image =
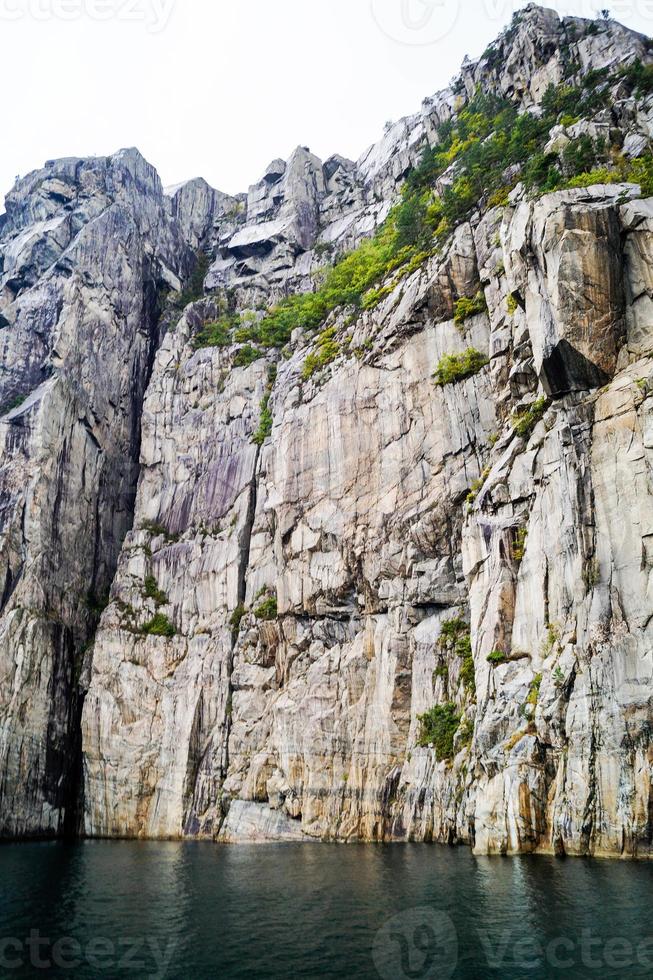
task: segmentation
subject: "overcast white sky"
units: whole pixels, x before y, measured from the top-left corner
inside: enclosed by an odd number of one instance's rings
[[[465,54],[478,55],[524,3],[517,0],[0,0],[5,143],[0,162],[0,203],[16,176],[41,166],[47,158],[71,155],[104,155],[135,144],[158,169],[165,185],[199,175],[226,192],[245,191],[275,156],[286,157],[301,142],[323,158],[335,152],[354,158],[381,135],[384,122],[417,110],[423,98],[447,84]],[[610,7],[617,18],[644,33],[653,33],[653,0],[616,0]],[[604,0],[559,0],[546,4],[564,13],[592,16]]]

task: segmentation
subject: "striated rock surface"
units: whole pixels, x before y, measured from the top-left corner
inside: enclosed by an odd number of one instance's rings
[[[0,251],[3,328],[0,333],[1,468],[0,473],[1,583],[0,666],[0,835],[56,834],[73,825],[79,768],[80,675],[85,650],[109,591],[124,536],[131,525],[138,472],[141,405],[158,339],[158,289],[180,285],[179,273],[190,267],[190,257],[173,223],[167,220],[167,207],[157,174],[136,151],[129,150],[101,160],[60,160],[23,179],[8,198]]]
[[[163,194],[153,171],[130,151],[104,161],[61,161],[18,185],[1,225],[4,397],[29,396],[3,416],[2,549],[5,594],[0,640],[0,828],[5,835],[63,831],[75,803],[76,759],[83,768],[78,803],[86,835],[244,840],[419,840],[469,843],[479,854],[528,852],[650,856],[652,824],[653,616],[653,453],[652,200],[645,195],[653,117],[645,80],[649,42],[613,22],[593,24],[530,5],[491,47],[413,117],[396,123],[356,163],[337,156],[323,163],[302,147],[288,161],[274,160],[248,194],[230,198],[197,179]],[[584,119],[562,112],[546,136],[545,167],[570,168],[585,136],[611,155],[594,176],[553,192],[534,193],[520,165],[505,168],[509,195],[483,200],[413,261],[389,272],[370,302],[331,309],[317,331],[296,326],[288,340],[251,350],[247,334],[285,294],[315,289],[323,270],[382,226],[418,160],[480,88],[539,118],[551,87],[578,84],[588,75],[611,93]],[[192,302],[159,318],[156,291],[165,284]],[[194,252],[204,253],[205,296],[188,295]],[[442,378],[443,363],[477,353],[474,369]],[[442,199],[457,180],[452,168],[436,178]],[[621,71],[640,58],[639,89]],[[111,592],[94,638],[98,598]]]
[[[551,324],[529,313],[542,297],[527,295],[525,312],[506,313],[507,277],[491,275],[485,285],[490,311],[466,322],[464,337],[450,320],[433,322],[427,307],[448,263],[455,289],[468,288],[467,275],[456,279],[450,257],[430,262],[357,326],[351,345],[375,337],[364,359],[341,357],[319,383],[301,381],[303,347],[279,366],[272,396],[274,427],[259,454],[251,444],[268,369],[264,360],[222,376],[225,350],[191,351],[184,321],[159,353],[144,412],[144,454],[137,517],[168,529],[161,538],[139,529],[129,537],[95,649],[91,687],[84,710],[87,833],[157,836],[206,835],[226,840],[306,837],[471,841],[479,852],[565,849],[567,853],[647,853],[651,682],[649,568],[646,556],[648,361],[639,358],[612,375],[609,386],[560,394],[526,441],[500,422],[495,407],[517,364],[526,377]],[[540,227],[551,213],[583,213],[594,234],[583,254],[596,257],[590,273],[604,285],[634,246],[627,231],[649,211],[647,202],[617,203],[623,187],[608,195],[602,187],[555,194],[532,206],[532,225]],[[518,213],[495,213],[459,234],[483,269],[519,266]],[[418,717],[435,703],[453,701],[474,728],[473,741],[448,764],[417,743]],[[133,604],[137,623],[148,620],[156,607],[142,594],[146,575],[154,574],[178,634],[165,641],[126,633],[121,602]],[[462,383],[434,390],[431,377],[442,354],[469,345],[495,353],[487,369]],[[439,643],[442,625],[458,616],[469,608],[476,697],[461,676],[465,663],[455,648]],[[622,336],[627,304],[620,281],[618,310],[595,356],[608,359]],[[229,618],[239,604],[256,611],[266,598],[275,593],[278,615],[269,623],[246,611],[233,638]],[[624,242],[619,255],[603,250],[603,227],[615,223]],[[556,264],[558,237],[541,252],[546,267]],[[483,470],[484,484],[473,505],[464,501]],[[625,289],[645,274],[643,266],[631,265]],[[506,661],[492,667],[486,656],[505,650]],[[527,530],[522,556],[515,544]],[[540,697],[528,703],[535,683]]]

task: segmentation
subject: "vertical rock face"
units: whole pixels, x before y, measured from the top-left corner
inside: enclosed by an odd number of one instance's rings
[[[621,244],[622,231],[614,202],[624,191],[606,185],[600,200],[583,199],[575,193],[553,194],[539,205],[524,203],[517,208],[510,230],[507,276],[512,291],[523,298],[529,317],[540,325],[531,334],[536,371],[541,374],[548,393],[555,395],[601,386],[614,374],[625,331],[625,304],[623,277],[625,260]]]
[[[262,362],[230,373],[227,354],[208,350],[193,352],[189,343],[192,322],[209,311],[201,304],[197,312],[188,312],[173,334],[168,334],[159,351],[143,414],[142,473],[136,507],[135,527],[125,542],[110,606],[94,648],[92,681],[84,712],[84,738],[93,749],[85,757],[87,832],[101,835],[124,834],[173,837],[183,832],[210,834],[220,828],[221,787],[228,761],[226,739],[230,706],[232,628],[228,618],[243,599],[255,489],[258,449],[250,440],[258,421],[258,406],[265,389],[266,373]],[[174,623],[178,634],[169,639],[138,633],[157,613]]]
[[[609,386],[560,395],[526,440],[500,428],[496,407],[515,378],[529,377],[551,325],[537,304],[556,304],[558,282],[526,297],[526,310],[506,313],[506,298],[522,256],[518,211],[490,213],[478,228],[461,227],[447,257],[432,260],[357,324],[350,346],[368,351],[361,360],[341,358],[319,383],[300,380],[307,347],[280,364],[272,395],[274,425],[259,455],[251,443],[267,375],[265,360],[222,376],[230,356],[223,348],[194,352],[188,342],[193,316],[211,316],[201,305],[189,313],[159,354],[144,413],[144,462],[135,533],[129,537],[95,650],[92,681],[84,712],[87,833],[162,836],[190,834],[229,840],[319,838],[467,840],[480,852],[566,849],[567,853],[646,853],[648,848],[649,739],[651,676],[646,548],[646,362],[638,359],[612,374]],[[641,227],[648,203],[619,204],[623,187],[560,192],[531,207],[531,226],[542,227],[551,213],[585,213],[590,279],[607,285],[635,248],[627,229]],[[418,714],[450,701],[474,732],[449,764],[418,744]],[[465,382],[435,390],[430,379],[442,354],[471,347],[496,352],[487,368]],[[612,329],[598,335],[593,357],[607,364],[631,311],[627,299],[645,271],[633,262],[616,288]],[[447,308],[447,294],[473,293],[483,279],[490,308],[458,328],[428,312]],[[153,575],[177,635],[168,641],[136,634],[158,607],[144,592],[147,575]],[[442,631],[469,607],[475,693],[459,649]],[[543,268],[555,268],[561,244],[555,236],[540,251]],[[620,253],[603,250],[603,229],[617,224]],[[483,487],[473,503],[463,502],[483,469]],[[263,604],[273,593],[279,614],[267,622]],[[496,667],[486,660],[496,649],[506,653]],[[235,631],[233,613],[242,602],[243,612]]]
[[[61,833],[74,803],[80,702],[78,684],[85,649],[113,578],[123,538],[131,524],[137,479],[141,404],[157,340],[157,288],[165,282],[179,286],[177,271],[188,263],[181,240],[166,215],[167,208],[156,173],[135,151],[124,151],[109,159],[59,161],[22,180],[8,198],[1,248],[3,328],[0,332],[0,357],[4,366],[0,379],[2,468],[0,472],[2,611],[0,635],[0,835]]]
[[[640,384],[651,365],[628,353],[629,335],[621,349],[622,370],[614,371],[613,351],[623,332],[622,288],[642,272],[625,261],[622,247],[603,252],[605,229],[616,223],[622,241],[634,213],[647,211],[646,204],[609,204],[607,188],[593,188],[587,200],[577,191],[554,195],[534,207],[534,227],[556,209],[587,209],[586,224],[597,229],[583,245],[583,261],[594,255],[587,281],[600,284],[605,303],[598,302],[592,364],[604,363],[611,380],[597,392],[566,395],[555,401],[526,441],[501,446],[463,535],[476,646],[477,722],[474,745],[482,768],[476,787],[475,838],[478,851],[551,849],[573,853],[647,854],[650,848],[649,801],[649,735],[651,676],[648,600],[650,570],[645,559],[648,515],[645,384]],[[526,324],[535,352],[544,348],[551,320],[532,316],[528,298],[525,313],[516,314]],[[570,356],[563,350],[560,360],[566,368],[576,369],[583,335],[568,339]],[[496,648],[509,652],[504,662],[491,667],[484,657]],[[547,268],[555,267],[559,238],[545,257]],[[539,373],[544,384],[551,382],[546,360]],[[601,314],[612,305],[613,312],[608,323]],[[593,388],[589,369],[584,388]],[[625,253],[634,246],[626,234]]]
[[[373,233],[396,203],[405,177],[479,88],[539,117],[548,87],[583,78],[609,87],[611,104],[580,120],[563,113],[549,134],[544,165],[565,167],[583,135],[616,140],[611,160],[639,160],[643,180],[653,129],[650,96],[627,87],[621,66],[650,60],[647,41],[611,22],[600,27],[530,6],[504,35],[413,117],[396,123],[355,163],[335,155],[324,164],[305,148],[272,163],[247,195],[228,198],[196,179],[162,194],[155,174],[131,151],[103,161],[60,161],[18,185],[2,223],[2,349],[3,372],[2,567],[5,584],[0,639],[0,827],[6,835],[62,831],[74,796],[76,741],[81,743],[83,829],[89,835],[259,840],[354,839],[468,842],[479,853],[548,852],[647,856],[650,850],[652,698],[651,576],[652,206],[639,185],[611,171],[554,193],[528,193],[518,168],[506,170],[510,196],[480,202],[434,248],[380,282],[372,303],[332,310],[316,333],[297,327],[283,348],[249,346],[247,329],[286,293],[316,288],[314,273]],[[204,294],[157,326],[156,286],[178,289],[192,270],[191,249],[210,260]],[[442,366],[473,351],[480,355],[475,368],[442,378]],[[445,169],[436,182],[441,195],[455,183],[455,172]],[[93,638],[98,609],[110,585],[109,601]]]
[[[91,686],[84,709],[87,832],[170,836],[185,832],[218,835],[222,818],[220,799],[268,800],[266,785],[296,772],[294,806],[303,808],[310,833],[332,837],[340,831],[374,837],[389,769],[401,765],[411,722],[410,646],[413,629],[426,617],[434,629],[441,610],[464,599],[461,560],[437,523],[441,498],[462,493],[480,469],[473,443],[495,428],[489,385],[466,385],[453,398],[434,395],[430,377],[435,361],[460,338],[452,322],[439,331],[427,324],[414,339],[366,362],[350,361],[322,388],[298,384],[305,349],[280,366],[275,386],[273,439],[259,453],[252,441],[269,375],[264,359],[247,368],[230,368],[230,354],[213,348],[194,353],[188,343],[189,321],[206,310],[195,307],[160,350],[144,410],[143,472],[136,511],[136,531],[128,537],[113,593],[115,601],[105,615],[95,648]],[[267,622],[247,613],[237,625],[232,617],[238,606],[258,608],[266,588],[276,592],[280,622]],[[178,633],[167,641],[137,634],[159,607]],[[439,265],[415,279],[408,311],[424,303]],[[341,813],[346,775],[361,799],[348,815]],[[488,320],[480,316],[469,332],[478,347],[488,346]],[[385,322],[389,349],[403,326],[405,313],[398,311]],[[145,582],[152,575],[162,596],[149,599]],[[436,539],[445,550],[436,556],[428,543]]]

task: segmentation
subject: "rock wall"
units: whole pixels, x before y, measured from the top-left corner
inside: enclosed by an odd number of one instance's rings
[[[338,325],[364,357],[342,356],[317,382],[300,380],[307,349],[299,340],[291,359],[279,361],[272,391],[273,429],[260,451],[251,443],[268,377],[268,361],[227,371],[228,350],[191,350],[189,320],[207,311],[196,306],[160,349],[145,406],[143,465],[135,531],[129,536],[95,649],[92,681],[84,712],[87,833],[159,836],[200,835],[225,840],[287,838],[470,841],[481,853],[532,850],[643,854],[649,850],[651,647],[646,515],[650,476],[646,445],[649,360],[638,349],[633,304],[649,274],[640,247],[652,214],[650,202],[618,203],[638,189],[609,186],[558,193],[460,228],[446,258],[431,261],[354,328]],[[436,703],[453,701],[474,735],[449,764],[418,744],[418,716]],[[587,384],[560,392],[526,440],[496,410],[507,397],[529,401],[551,385],[549,364],[556,350],[561,376],[584,365]],[[472,379],[437,389],[431,377],[442,354],[471,346],[491,353],[490,364]],[[154,575],[178,634],[168,641],[132,632],[152,616],[157,605],[143,595],[146,575]],[[582,297],[570,318],[564,300],[582,268],[583,281],[600,283],[601,297],[587,291],[586,306],[604,327],[584,349]],[[441,625],[459,616],[469,614],[475,680],[471,687],[456,645],[441,642]],[[465,322],[464,334],[442,313],[453,295],[472,295],[482,282],[490,309]],[[259,620],[254,611],[274,592],[279,616]],[[509,315],[505,299],[519,290],[526,306]],[[247,611],[234,629],[229,619],[242,601]],[[598,370],[610,375],[605,387],[592,387]],[[478,477],[483,484],[474,502],[465,502]],[[606,247],[606,229],[615,228],[615,249]],[[496,666],[486,659],[496,649],[506,655]],[[135,618],[125,627],[124,603]]]
[[[180,287],[178,272],[188,267],[191,258],[171,222],[157,175],[136,151],[124,151],[109,159],[57,161],[21,181],[7,200],[0,278],[4,329],[0,330],[0,399],[2,403],[0,491],[0,595],[0,835],[21,836],[60,833],[74,822],[79,776],[79,716],[82,696],[78,686],[84,654],[108,594],[125,534],[132,524],[138,469],[141,406],[158,339],[158,286]]]
[[[272,163],[246,196],[226,197],[197,179],[163,194],[151,170],[130,152],[101,162],[63,161],[22,182],[2,224],[5,345],[18,367],[6,377],[29,398],[4,416],[2,568],[7,570],[0,650],[0,815],[4,834],[61,832],[74,799],[76,740],[81,742],[83,832],[91,836],[198,837],[219,840],[419,840],[469,843],[479,853],[543,852],[648,856],[653,832],[651,814],[651,458],[653,205],[633,183],[600,184],[529,198],[521,184],[502,206],[486,206],[458,226],[445,247],[402,276],[393,276],[375,309],[330,314],[335,357],[315,374],[304,370],[316,336],[298,328],[287,345],[247,364],[239,343],[197,348],[197,333],[232,304],[252,316],[290,291],[312,289],[316,270],[370,234],[388,214],[423,147],[480,86],[536,113],[546,88],[570,75],[650,58],[646,40],[613,23],[589,32],[585,22],[529,6],[521,20],[414,116],[397,123],[355,163],[336,156],[323,164],[305,148]],[[636,98],[617,87],[612,107],[591,124],[620,133],[624,154],[640,155],[653,138],[651,98]],[[206,254],[205,295],[158,321],[155,286],[182,287],[198,249]],[[487,365],[465,379],[438,387],[433,376],[442,357],[472,348],[487,356]],[[424,737],[419,717],[436,705],[453,715],[453,753],[444,759]],[[110,597],[91,646],[98,602],[111,582]],[[552,143],[564,143],[582,122],[554,128]],[[480,296],[485,300],[463,321],[458,301]],[[84,189],[97,172],[110,190]]]

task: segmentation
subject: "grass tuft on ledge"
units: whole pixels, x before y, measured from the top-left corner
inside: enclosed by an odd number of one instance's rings
[[[418,744],[421,748],[433,746],[438,760],[449,760],[453,758],[454,752],[454,739],[460,723],[461,716],[452,701],[441,705],[436,705],[423,714],[418,716],[419,727]]]
[[[522,438],[527,438],[544,415],[547,409],[548,401],[546,397],[542,397],[525,410],[514,414],[512,418],[512,427],[516,435]]]
[[[143,635],[147,635],[170,638],[176,636],[176,630],[174,626],[170,621],[167,616],[161,613],[156,613],[155,616],[141,627],[140,631]]]
[[[456,383],[476,374],[489,363],[489,359],[475,348],[468,348],[461,354],[447,354],[440,360],[435,373],[435,383],[438,387]]]

